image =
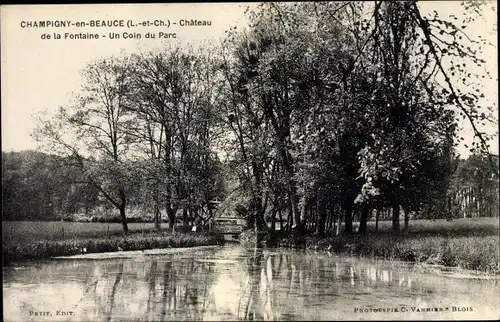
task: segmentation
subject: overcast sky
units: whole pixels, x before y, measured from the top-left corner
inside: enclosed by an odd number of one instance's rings
[[[32,116],[41,111],[53,112],[61,105],[67,104],[71,99],[72,93],[79,90],[81,83],[79,72],[87,62],[99,57],[118,54],[122,51],[133,52],[158,48],[163,42],[158,39],[127,39],[113,40],[101,37],[111,32],[111,28],[72,27],[68,28],[21,28],[21,21],[62,20],[81,21],[119,19],[137,21],[161,19],[177,22],[182,19],[212,20],[211,27],[183,27],[179,26],[163,27],[142,27],[115,29],[117,33],[128,32],[176,32],[178,38],[169,42],[199,43],[203,41],[214,42],[223,37],[226,30],[235,25],[241,28],[246,24],[244,16],[245,3],[231,3],[227,4],[207,3],[185,4],[108,5],[104,4],[95,5],[37,6],[1,6],[1,107],[2,129],[2,151],[18,151],[26,149],[35,149],[37,144],[29,137],[35,126]],[[487,101],[494,103],[497,111],[497,72],[496,1],[489,3],[482,19],[475,22],[467,32],[473,37],[480,35],[487,37],[495,45],[485,51],[486,67],[490,71],[494,81],[488,81],[482,84]],[[444,19],[449,14],[460,15],[460,1],[430,1],[419,4],[425,14],[436,9]],[[93,40],[41,40],[42,33],[54,34],[59,32],[64,38],[64,33],[98,33],[102,39]],[[464,122],[464,133],[469,144],[472,133]],[[497,140],[493,143],[492,151],[498,154],[498,133]],[[490,134],[497,133],[497,126],[493,126],[487,129]],[[463,155],[468,154],[463,146],[459,151]]]

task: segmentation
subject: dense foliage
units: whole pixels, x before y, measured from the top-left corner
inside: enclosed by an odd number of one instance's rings
[[[2,220],[6,221],[33,220],[50,221],[63,219],[68,220],[107,222],[120,220],[110,208],[108,202],[99,197],[99,191],[88,183],[79,181],[78,169],[64,166],[63,160],[56,156],[34,151],[24,151],[22,152],[2,152]],[[429,201],[424,204],[422,212],[418,214],[418,218],[449,218],[450,214],[454,218],[489,217],[499,216],[499,190],[498,180],[491,168],[488,160],[483,156],[473,155],[466,159],[455,159],[454,170],[444,193],[433,190]],[[136,188],[130,197],[131,203],[129,214],[129,221],[154,221],[153,208],[144,199],[148,192],[147,185]],[[224,215],[239,214],[242,209],[242,204],[247,204],[247,199],[243,193],[236,191],[224,199],[219,211],[224,210]],[[439,179],[435,184],[444,184]],[[450,213],[447,209],[452,206]]]
[[[485,63],[470,46],[485,46],[482,41],[465,37],[466,21],[460,26],[453,19],[443,20],[437,12],[431,17],[423,16],[416,1],[359,2],[264,3],[247,12],[249,24],[246,30],[229,29],[222,47],[205,47],[203,51],[169,47],[155,52],[100,59],[89,64],[83,73],[83,91],[73,104],[62,108],[53,119],[41,119],[35,135],[56,157],[44,157],[67,162],[69,174],[49,175],[55,169],[52,161],[37,170],[14,154],[1,156],[9,159],[3,172],[6,218],[38,218],[55,215],[47,209],[48,203],[61,213],[97,204],[97,196],[119,211],[123,227],[127,232],[127,209],[138,204],[153,216],[159,230],[163,212],[173,228],[180,215],[184,225],[209,222],[220,200],[229,213],[246,217],[250,226],[258,230],[276,227],[276,222],[298,234],[313,232],[322,235],[329,229],[353,233],[353,221],[359,220],[359,233],[367,234],[367,223],[374,213],[377,218],[392,217],[392,229],[400,231],[400,213],[404,214],[406,232],[411,216],[444,218],[498,215],[498,158],[488,152],[488,138],[477,125],[490,117],[491,108],[481,106],[483,95],[476,79],[482,79],[483,75],[472,75],[467,67]],[[469,160],[458,159],[454,151],[460,140],[457,134],[459,119],[469,120],[476,139]],[[466,3],[462,6],[472,21],[483,7]],[[83,189],[72,197],[71,189]]]

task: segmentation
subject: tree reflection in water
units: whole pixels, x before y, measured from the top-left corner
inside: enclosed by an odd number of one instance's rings
[[[189,260],[160,262],[156,259],[140,262],[100,263],[106,268],[99,270],[100,276],[94,276],[99,280],[88,292],[84,293],[86,304],[80,306],[80,317],[85,316],[92,320],[99,319],[104,319],[108,321],[128,319],[155,320],[167,320],[176,319],[199,320],[203,318],[203,313],[206,303],[208,287],[212,284],[214,275],[210,273],[210,267],[199,263],[193,258]]]
[[[259,279],[262,268],[262,262],[264,258],[262,250],[263,249],[255,248],[252,250],[248,250],[247,261],[247,268],[248,274],[250,278],[249,285],[250,294],[248,295],[248,299],[247,304],[244,311],[244,319],[253,320],[263,320],[261,309],[262,311],[260,300],[260,288],[261,284]]]
[[[123,262],[120,262],[118,266],[118,271],[116,275],[115,280],[112,287],[111,294],[110,296],[108,305],[106,307],[109,311],[108,315],[107,313],[108,319],[106,320],[110,321],[112,316],[112,311],[115,306],[115,297],[117,288],[122,278],[123,272]]]
[[[29,320],[25,308],[47,307],[47,311],[65,308],[75,311],[74,320],[106,321],[129,320],[159,321],[164,320],[228,320],[353,319],[353,307],[434,306],[445,305],[474,306],[482,317],[498,314],[498,282],[445,278],[423,272],[410,265],[398,262],[374,261],[284,250],[248,249],[241,247],[229,246],[215,249],[168,255],[96,261],[55,261],[36,266],[29,266],[23,270],[4,269],[4,320]],[[407,319],[411,316],[380,315],[363,317],[369,319]],[[453,316],[414,315],[412,319],[458,318]]]

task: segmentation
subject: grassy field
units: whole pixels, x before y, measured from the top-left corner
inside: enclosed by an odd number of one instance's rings
[[[35,222],[27,221],[2,221],[2,243],[17,243],[36,240],[50,240],[66,238],[91,237],[99,237],[101,236],[123,234],[122,225],[118,223],[63,222],[59,221],[43,222],[39,221]],[[473,235],[478,236],[499,234],[499,218],[468,218],[450,221],[442,220],[420,220],[410,221],[410,234],[414,236],[417,235],[444,235],[465,236]],[[369,222],[368,227],[370,234],[385,234],[391,231],[392,222],[388,221],[381,221],[379,224],[379,231],[375,233],[375,222]],[[154,227],[154,223],[129,223],[128,225],[130,232],[146,232],[151,231]],[[168,229],[168,223],[162,223],[162,229]],[[401,230],[405,224],[401,222]]]
[[[476,218],[462,218],[449,221],[444,219],[430,220],[417,220],[409,222],[409,231],[411,235],[461,235],[459,236],[468,235],[498,235],[500,231],[500,219],[497,217],[480,217]],[[392,231],[392,221],[379,221],[379,233],[384,233]],[[375,221],[370,221],[367,225],[370,233],[375,233]],[[401,221],[400,226],[402,231],[405,222]]]
[[[37,222],[23,221],[2,221],[2,243],[20,243],[33,241],[50,240],[58,240],[72,238],[79,238],[84,237],[88,238],[95,237],[102,237],[108,235],[118,235],[123,233],[123,229],[121,223],[91,223],[69,222],[55,221],[47,222],[35,221]],[[130,223],[128,226],[130,232],[146,232],[151,231],[154,227],[154,223]],[[162,228],[167,228],[169,224],[162,224]]]

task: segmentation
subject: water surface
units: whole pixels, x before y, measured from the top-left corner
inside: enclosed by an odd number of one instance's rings
[[[353,320],[498,319],[500,298],[499,280],[492,278],[481,279],[450,271],[434,270],[404,262],[362,259],[328,254],[276,249],[269,250],[244,248],[237,244],[220,247],[184,249],[166,254],[143,255],[106,259],[63,259],[32,263],[3,269],[4,321],[97,321],[230,320]]]

